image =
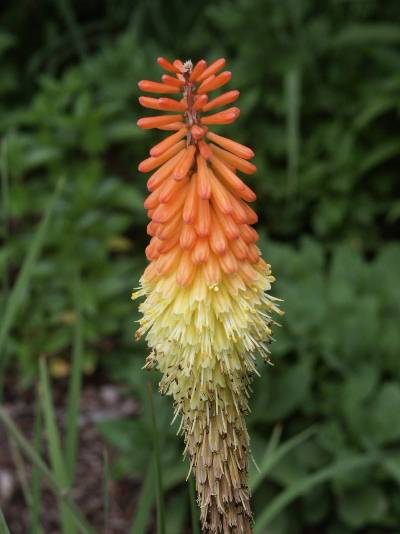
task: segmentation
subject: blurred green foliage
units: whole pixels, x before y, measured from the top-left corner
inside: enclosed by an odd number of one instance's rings
[[[310,0],[233,0],[194,2],[152,0],[74,3],[62,0],[38,5],[15,2],[4,11],[0,39],[0,105],[2,210],[0,270],[3,274],[3,302],[15,278],[39,218],[60,177],[67,181],[29,291],[7,346],[8,354],[24,385],[31,382],[42,354],[54,361],[69,360],[74,326],[73,276],[78,271],[82,280],[80,292],[86,372],[101,367],[113,378],[126,383],[145,405],[144,345],[133,342],[134,320],[139,316],[128,298],[145,264],[146,222],[143,206],[146,179],[135,170],[159,135],[138,130],[137,80],[160,76],[155,57],[226,57],[240,97],[241,117],[229,130],[232,137],[255,148],[258,173],[248,181],[257,193],[262,248],[278,279],[273,293],[284,299],[285,315],[273,346],[274,367],[266,369],[255,385],[249,422],[255,460],[262,457],[275,424],[279,422],[287,439],[316,422],[316,434],[275,465],[253,496],[256,517],[278,491],[333,462],[360,453],[386,449],[385,462],[339,476],[305,494],[292,505],[296,513],[282,512],[269,529],[272,534],[305,532],[312,528],[331,534],[397,532],[400,525],[399,487],[400,483],[400,298],[398,225],[400,216],[399,161],[400,143],[400,4],[394,0],[329,0],[323,3]],[[150,454],[151,430],[147,417],[103,424],[101,430],[120,452],[113,474],[142,473]],[[168,400],[156,398],[159,429],[163,429],[163,456],[167,489],[183,481],[186,467],[180,461],[181,445],[169,423],[172,411]]]

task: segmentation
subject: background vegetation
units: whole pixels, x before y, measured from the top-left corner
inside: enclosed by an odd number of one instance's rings
[[[249,424],[254,456],[262,471],[252,473],[257,532],[281,533],[324,532],[331,534],[399,532],[400,526],[400,298],[398,225],[400,216],[399,156],[400,144],[400,4],[395,0],[326,0],[228,0],[192,2],[155,0],[85,1],[12,2],[2,11],[0,36],[1,232],[0,270],[3,278],[1,356],[5,401],[10,390],[9,376],[20,392],[32,386],[42,357],[40,381],[46,385],[48,366],[56,389],[59,377],[68,375],[75,388],[68,407],[74,422],[81,368],[87,378],[100,375],[127,386],[128,392],[144,406],[148,376],[141,371],[146,347],[132,340],[137,312],[129,297],[145,265],[146,221],[143,205],[146,179],[135,170],[157,136],[137,129],[137,80],[160,76],[155,57],[209,58],[226,57],[240,96],[241,118],[230,129],[230,136],[255,148],[258,172],[249,182],[257,193],[262,248],[278,279],[273,294],[283,298],[286,314],[273,346],[274,367],[263,370],[255,385]],[[137,418],[100,422],[101,435],[118,450],[110,477],[135,476],[144,480],[139,521],[145,524],[153,492],[151,459],[153,428],[145,408]],[[169,533],[182,531],[188,509],[180,442],[169,422],[172,412],[169,400],[155,396],[165,498],[175,512],[167,515]],[[30,246],[40,238],[41,246],[22,279],[17,277]],[[44,420],[49,438],[54,438],[50,400],[44,395]],[[61,502],[64,532],[73,532],[67,507]],[[57,481],[63,482],[62,459],[52,455]],[[37,237],[39,223],[51,208],[51,218],[42,236]],[[70,437],[66,465],[73,465],[74,436]],[[61,178],[63,185],[49,209],[49,202]],[[57,449],[57,439],[49,440],[50,452]]]

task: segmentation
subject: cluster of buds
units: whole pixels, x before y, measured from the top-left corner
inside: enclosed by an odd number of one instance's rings
[[[247,480],[249,441],[244,419],[247,412],[251,381],[257,372],[255,362],[257,353],[269,363],[268,345],[271,340],[272,312],[281,313],[274,298],[268,292],[274,279],[269,266],[261,257],[257,245],[258,235],[252,226],[257,222],[257,214],[248,204],[256,199],[255,194],[236,173],[253,174],[257,169],[249,160],[255,155],[251,149],[230,139],[209,131],[209,125],[233,123],[241,113],[236,106],[210,113],[218,107],[232,104],[239,96],[238,90],[228,91],[210,100],[208,94],[231,80],[230,71],[218,72],[224,67],[225,59],[219,59],[209,65],[202,59],[194,67],[192,62],[159,58],[158,63],[166,71],[161,82],[141,81],[138,88],[149,93],[179,95],[178,99],[164,96],[157,98],[142,96],[138,99],[143,107],[172,113],[138,119],[138,126],[174,132],[150,149],[150,156],[139,164],[139,172],[153,172],[146,184],[150,193],[144,204],[149,216],[148,233],[151,237],[146,253],[149,263],[132,298],[146,297],[140,308],[142,315],[136,337],[145,335],[151,350],[145,367],[159,369],[162,374],[160,391],[173,397],[176,416],[181,416],[180,430],[186,443],[185,452],[190,461],[190,471],[194,470],[203,531],[247,534],[251,533],[252,518]]]

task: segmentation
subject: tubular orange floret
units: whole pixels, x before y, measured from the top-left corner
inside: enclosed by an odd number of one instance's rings
[[[140,96],[138,100],[141,105],[146,108],[159,110],[161,109],[158,98],[142,96]]]
[[[249,206],[245,203],[242,203],[242,206],[246,213],[247,219],[247,224],[252,225],[257,223],[258,221],[258,217],[255,211]]]
[[[184,153],[184,149],[183,149],[165,163],[151,176],[147,182],[147,187],[149,191],[153,191],[155,189],[160,186],[160,185],[172,172],[177,163],[180,159]]]
[[[207,65],[206,61],[202,59],[197,62],[190,75],[189,80],[193,82],[197,81],[199,76],[203,73],[207,66]]]
[[[174,134],[172,134],[156,145],[150,149],[150,154],[153,158],[159,156],[163,153],[168,149],[173,146],[187,134],[187,128],[182,128]]]
[[[224,233],[220,225],[217,217],[213,209],[211,216],[211,221],[213,230],[210,236],[210,246],[212,250],[215,254],[220,255],[225,253],[227,249],[227,241]]]
[[[180,87],[172,86],[161,83],[156,82],[147,80],[143,80],[138,83],[138,87],[142,90],[147,92],[158,93],[180,93]]]
[[[157,275],[156,262],[151,262],[145,269],[143,273],[143,279],[147,281],[147,282],[151,282],[154,281],[157,277]],[[133,293],[131,298],[134,299],[136,298],[135,293]]]
[[[212,199],[213,205],[215,205],[221,213],[227,215],[231,214],[233,210],[232,205],[229,198],[229,194],[225,187],[221,183],[216,177],[214,173],[209,168],[208,172],[211,184]]]
[[[179,163],[175,169],[173,175],[176,180],[180,180],[184,178],[187,174],[192,166],[195,155],[196,149],[195,145],[191,145],[187,147],[184,155]]]
[[[238,271],[238,264],[236,259],[234,255],[228,249],[224,254],[218,257],[220,265],[223,271],[228,274],[232,274]]]
[[[157,227],[158,229],[158,224],[153,221],[150,221],[147,226],[147,234],[152,237],[156,235]]]
[[[237,259],[241,261],[246,259],[248,256],[248,247],[243,239],[239,237],[239,238],[230,242],[230,247],[233,253]]]
[[[212,132],[207,132],[207,136],[210,140],[236,155],[236,156],[240,157],[244,159],[249,159],[254,157],[254,152],[249,148],[241,144],[216,134]]]
[[[206,142],[201,139],[201,140],[198,141],[198,145],[201,156],[206,160],[209,160],[212,156],[213,155],[211,150],[209,146]]]
[[[182,180],[178,181],[169,176],[162,186],[158,189],[159,193],[158,199],[160,203],[166,203],[173,199],[175,195],[180,189],[188,184],[188,180],[186,177]]]
[[[193,250],[191,257],[193,264],[200,264],[205,263],[208,259],[210,250],[209,251],[209,246],[208,239],[204,238],[199,238],[196,243]]]
[[[160,156],[147,158],[147,159],[143,161],[139,164],[138,169],[141,172],[148,172],[158,167],[184,149],[185,142],[182,140],[167,150],[162,154]]]
[[[258,262],[260,258],[260,254],[259,250],[257,246],[253,244],[252,244],[248,246],[248,257],[251,263],[253,263],[253,264]]]
[[[195,124],[196,125],[193,125],[191,129],[191,133],[193,137],[196,141],[198,141],[202,139],[206,133],[205,129]]]
[[[239,116],[240,112],[239,108],[233,107],[226,110],[210,115],[201,118],[202,124],[229,124],[235,121],[238,116]]]
[[[171,123],[164,126],[158,126],[157,129],[160,130],[171,131],[175,131],[180,129],[186,125],[182,122],[173,122],[175,123]]]
[[[193,175],[190,183],[189,188],[188,194],[184,206],[182,216],[183,221],[187,224],[193,224],[195,220],[197,211],[198,203],[197,205],[196,177],[197,176]]]
[[[245,224],[240,226],[240,230],[241,236],[246,243],[248,244],[257,242],[259,238],[257,231],[253,228],[247,224]]]
[[[183,115],[177,114],[175,115],[169,115],[165,116],[163,115],[150,117],[142,118],[137,121],[138,126],[143,129],[149,129],[157,127],[162,126],[178,121],[182,118]]]
[[[158,253],[160,254],[164,254],[175,248],[178,243],[179,239],[179,234],[175,233],[170,239],[159,241],[157,248]]]
[[[198,182],[198,194],[200,198],[205,199],[209,199],[211,196],[211,183],[210,178],[208,172],[208,167],[206,161],[202,155],[198,155],[197,158]]]
[[[180,235],[180,245],[183,250],[188,250],[192,249],[197,239],[197,236],[195,230],[194,230],[192,225],[188,224],[184,224],[182,231]]]
[[[153,214],[152,218],[154,222],[163,224],[172,219],[174,215],[178,212],[185,202],[185,200],[187,193],[187,187],[182,187],[180,191],[176,195],[173,202],[170,202],[166,204],[160,204],[155,210]]]
[[[221,271],[218,260],[214,255],[210,253],[207,263],[203,265],[203,270],[206,281],[209,286],[215,286],[220,283],[221,279]]]
[[[217,107],[227,105],[236,101],[240,94],[239,90],[231,90],[211,100],[203,106],[202,111],[206,112],[211,110]]]
[[[211,223],[210,204],[208,199],[199,199],[198,204],[197,214],[195,228],[196,232],[200,237],[204,237],[209,235],[211,230]]]
[[[208,101],[208,96],[204,94],[196,97],[192,109],[195,111],[199,110],[203,110]]]
[[[201,94],[218,89],[227,83],[231,80],[231,72],[226,71],[216,76],[211,76],[203,82],[197,90],[198,94]]]
[[[180,88],[182,88],[184,84],[184,81],[172,76],[165,74],[161,77],[163,83],[164,83],[167,85],[176,86]]]
[[[228,215],[224,215],[216,209],[215,214],[222,229],[224,233],[229,240],[236,239],[240,236],[240,232],[239,227],[234,221],[232,217]]]
[[[199,75],[196,81],[201,82],[205,80],[205,79],[219,71],[225,64],[225,60],[224,58],[220,58],[212,63],[212,64],[203,71],[201,75]]]
[[[217,156],[213,155],[210,161],[212,166],[222,178],[226,185],[233,190],[239,192],[239,193],[245,189],[245,185],[243,181],[226,165],[220,160]]]
[[[252,191],[253,190],[246,185],[245,185],[244,189],[241,190],[239,194],[241,199],[247,202],[253,202],[257,199],[256,194]]]
[[[180,74],[184,72],[184,65],[182,61],[178,59],[175,59],[173,63],[173,66],[177,69]]]
[[[159,205],[160,201],[159,198],[160,194],[160,190],[158,189],[154,191],[145,199],[144,205],[145,209],[150,210],[155,208]]]
[[[160,108],[159,109],[167,111],[185,111],[187,110],[187,106],[186,102],[182,102],[174,100],[175,99],[164,97],[162,97],[158,99],[158,100]]]
[[[213,152],[217,155],[219,160],[223,160],[228,164],[245,173],[246,174],[253,174],[257,170],[256,166],[248,161],[233,154],[232,153],[222,149],[211,143],[210,147]]]
[[[149,194],[144,204],[150,218],[147,231],[151,238],[146,250],[149,265],[142,276],[140,286],[131,297],[146,296],[139,310],[144,314],[135,337],[145,336],[151,350],[145,368],[157,367],[163,375],[159,390],[174,397],[176,413],[182,416],[181,429],[195,477],[202,528],[211,534],[227,533],[252,534],[252,522],[247,479],[249,440],[243,417],[248,410],[248,397],[251,380],[256,371],[254,362],[257,351],[269,362],[268,344],[271,339],[272,311],[279,313],[276,302],[266,293],[274,280],[269,265],[262,260],[257,246],[258,234],[251,225],[257,223],[257,214],[248,204],[257,198],[238,173],[253,174],[257,168],[248,160],[255,155],[250,148],[209,131],[209,125],[232,123],[241,113],[236,106],[205,116],[213,109],[233,103],[239,97],[239,90],[228,91],[209,101],[207,93],[221,87],[231,79],[230,71],[220,72],[226,62],[222,57],[208,66],[204,60],[197,62],[175,60],[171,62],[160,56],[157,63],[169,73],[161,75],[162,83],[143,80],[138,85],[145,91],[167,94],[157,98],[141,96],[138,101],[146,108],[178,114],[140,118],[138,126],[172,132],[150,149],[150,156],[139,164],[139,171],[146,172],[157,169],[147,181]],[[179,95],[169,98],[168,93]]]
[[[150,242],[150,244],[146,247],[145,252],[147,259],[151,261],[156,259],[159,257],[159,253],[157,251],[157,241],[153,238]]]
[[[178,211],[169,221],[164,224],[158,224],[158,229],[156,235],[160,240],[166,240],[171,238],[178,230],[182,224],[181,215]]]
[[[248,222],[248,216],[245,209],[244,208],[244,203],[243,203],[235,197],[235,196],[228,192],[228,194],[229,200],[232,206],[232,211],[231,215],[234,221],[239,225],[244,224]]]
[[[157,59],[157,63],[165,70],[169,71],[170,72],[179,73],[182,71],[181,70],[171,63],[168,60],[163,57],[158,57]]]
[[[178,247],[169,252],[160,256],[157,261],[156,268],[160,275],[166,275],[170,273],[176,269],[181,256],[181,252]]]
[[[188,251],[183,251],[179,264],[176,276],[176,280],[179,285],[184,287],[188,285],[192,280],[194,276],[195,270],[195,266],[191,260],[191,253]]]

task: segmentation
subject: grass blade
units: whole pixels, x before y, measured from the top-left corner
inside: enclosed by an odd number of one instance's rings
[[[390,458],[383,462],[383,466],[384,468],[391,477],[393,477],[396,482],[400,485],[400,468],[399,464],[392,459],[391,460]]]
[[[155,468],[155,462],[151,461],[148,468],[141,490],[136,509],[136,513],[130,530],[131,534],[146,534],[150,514],[154,499]]]
[[[69,483],[72,487],[74,481],[76,462],[76,455],[78,436],[78,423],[82,377],[83,355],[83,333],[82,316],[80,298],[80,276],[76,271],[74,274],[73,292],[73,296],[75,307],[75,328],[73,348],[71,372],[69,384],[67,411],[66,436],[66,458],[67,472],[69,476]]]
[[[165,515],[163,495],[163,488],[161,462],[160,446],[154,406],[154,401],[153,397],[152,384],[148,381],[148,395],[150,411],[152,432],[153,438],[154,457],[156,480],[156,493],[157,515],[157,534],[166,534],[165,521]]]
[[[275,517],[289,504],[298,497],[305,494],[316,486],[340,474],[349,472],[349,471],[370,465],[379,461],[379,457],[375,455],[359,455],[344,460],[340,460],[331,465],[303,478],[276,496],[265,509],[261,515],[257,519],[254,530],[254,534],[263,534],[266,528]]]
[[[108,532],[109,516],[109,481],[110,477],[109,464],[108,452],[106,448],[104,448],[103,453],[103,498],[104,520],[104,532],[106,533]]]
[[[7,525],[5,518],[1,509],[0,510],[0,534],[10,534],[10,531]]]
[[[11,435],[22,451],[32,464],[32,465],[38,469],[43,478],[54,493],[65,505],[68,509],[75,525],[82,534],[95,534],[94,531],[71,498],[68,492],[60,486],[55,476],[43,460],[37,453],[31,445],[26,439],[9,416],[4,408],[0,407],[0,420]]]
[[[191,516],[192,534],[200,534],[199,517],[199,511],[196,498],[196,493],[194,475],[191,475],[188,482],[189,486],[189,492],[191,512]]]
[[[42,531],[39,524],[40,512],[41,479],[40,469],[35,465],[32,466],[32,487],[31,491],[32,495],[31,512],[31,530],[32,534],[40,534]],[[41,453],[41,444],[42,422],[39,395],[37,390],[36,399],[34,429],[34,436],[33,440],[34,444],[34,450],[39,457]]]
[[[30,489],[27,478],[25,465],[19,449],[17,445],[11,436],[7,436],[11,457],[13,461],[15,468],[16,473],[16,477],[18,481],[25,504],[28,508],[31,506],[32,500]]]
[[[287,108],[286,114],[287,134],[288,189],[288,193],[293,193],[297,190],[298,172],[299,153],[300,145],[300,102],[301,82],[300,71],[298,67],[293,67],[286,73],[285,80],[285,85]]]
[[[310,427],[289,440],[288,440],[280,446],[276,447],[279,435],[274,436],[274,432],[272,435],[262,462],[259,468],[259,471],[250,476],[250,487],[253,493],[255,491],[271,469],[277,463],[287,454],[293,449],[311,437],[315,432],[315,427]]]
[[[0,323],[0,377],[5,365],[5,356],[4,349],[8,334],[11,328],[22,300],[30,281],[34,268],[35,263],[40,252],[47,232],[49,227],[49,224],[62,189],[63,180],[60,180],[53,195],[46,208],[45,213],[32,240],[16,282],[10,294],[2,320]]]
[[[59,485],[65,493],[69,491],[69,479],[64,462],[59,433],[57,428],[53,402],[46,363],[42,358],[39,365],[40,387],[40,394],[49,451],[52,467]],[[70,514],[63,501],[59,502],[60,519],[62,524],[63,533],[67,534],[72,534],[75,530],[72,524]]]
[[[8,136],[4,137],[1,147],[0,162],[1,192],[1,200],[2,214],[1,218],[2,222],[2,236],[3,246],[7,244],[10,232],[9,227],[9,186],[8,163],[7,155],[8,151]],[[6,260],[5,263],[3,273],[3,293],[6,298],[8,294],[9,286],[8,262]]]

